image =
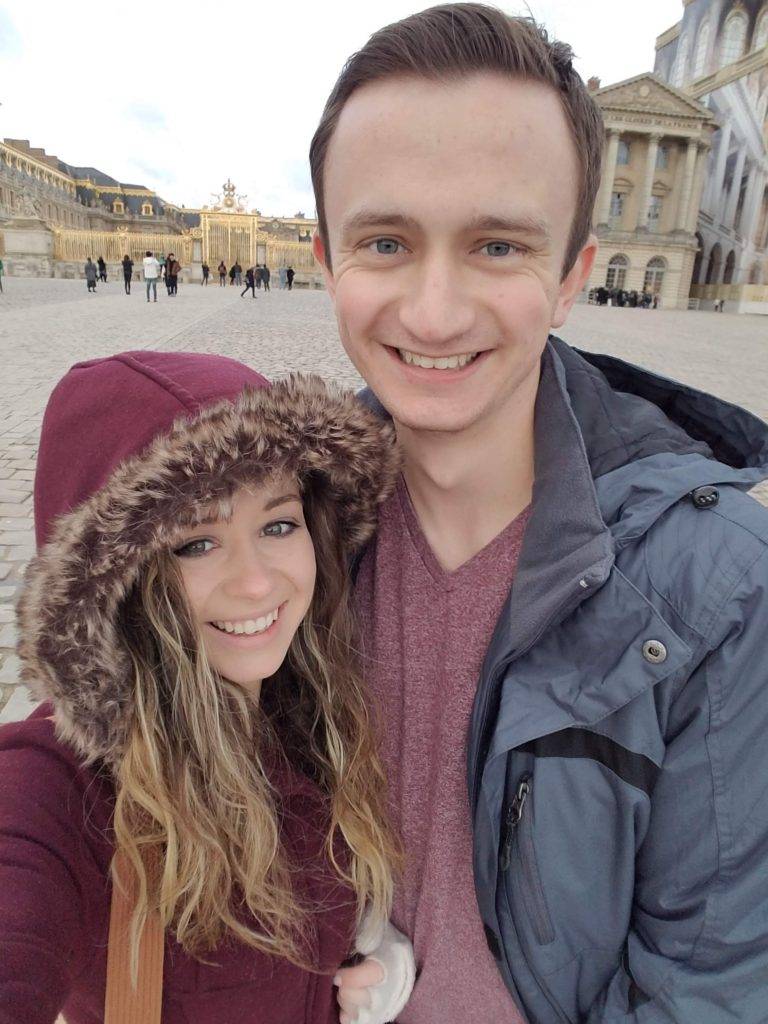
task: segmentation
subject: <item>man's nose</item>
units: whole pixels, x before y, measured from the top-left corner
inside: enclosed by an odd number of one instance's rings
[[[452,260],[436,256],[414,269],[406,296],[400,305],[400,320],[407,332],[425,348],[445,347],[469,332],[474,324],[474,310],[471,297],[461,280],[461,276]]]

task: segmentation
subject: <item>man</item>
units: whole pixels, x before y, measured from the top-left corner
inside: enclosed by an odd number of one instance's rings
[[[150,289],[152,289],[154,302],[157,302],[157,281],[160,274],[160,264],[151,251],[147,250],[143,262],[143,267],[144,277],[146,284],[146,292],[147,302],[150,302]]]
[[[98,269],[96,263],[94,263],[90,255],[85,262],[84,271],[87,284],[87,291],[95,293],[96,291],[96,285],[98,273]]]
[[[201,268],[202,274],[201,285],[207,286],[208,284],[210,269],[209,265],[205,262],[203,262]]]
[[[610,357],[578,353],[554,337],[589,276],[597,248],[589,225],[599,182],[603,129],[597,108],[572,67],[569,48],[548,41],[532,22],[469,3],[423,11],[377,34],[344,66],[309,151],[319,220],[314,252],[323,266],[345,349],[371,388],[365,400],[393,418],[404,456],[403,476],[356,571],[365,672],[376,696],[394,817],[403,835],[406,865],[395,895],[393,923],[413,940],[420,976],[399,1024],[513,1024],[717,1024],[768,1020],[768,651],[768,513],[743,492],[767,474],[768,434],[765,425],[743,410]],[[340,972],[342,1022],[348,1024],[381,975],[375,961]]]
[[[292,290],[293,282],[295,276],[295,272],[292,266],[290,264],[286,269],[286,274],[287,288],[290,292]]]
[[[270,286],[271,272],[268,266],[265,263],[261,268],[261,277],[263,284],[265,293],[271,291]]]
[[[169,296],[175,296],[177,293],[178,275],[181,269],[180,264],[176,259],[174,253],[169,253],[166,261],[165,268],[166,284]]]

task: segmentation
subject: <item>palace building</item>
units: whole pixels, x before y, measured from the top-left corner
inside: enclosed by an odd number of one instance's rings
[[[593,218],[602,247],[588,286],[657,292],[666,308],[710,308],[722,299],[730,311],[768,313],[768,0],[683,0],[683,18],[657,38],[654,72],[603,88],[593,79],[590,86],[605,118],[606,138],[603,177]]]
[[[7,139],[0,143],[0,252],[7,275],[80,278],[86,258],[103,256],[114,277],[127,253],[138,267],[146,250],[160,254],[173,252],[182,265],[182,280],[200,280],[202,263],[207,261],[213,274],[222,259],[228,268],[238,259],[243,267],[265,263],[273,269],[293,265],[296,286],[322,287],[322,277],[312,255],[311,240],[316,221],[299,212],[293,217],[264,217],[258,209],[248,209],[247,200],[228,179],[210,205],[197,210],[173,205],[142,185],[122,183],[93,167],[74,167],[23,140]]]

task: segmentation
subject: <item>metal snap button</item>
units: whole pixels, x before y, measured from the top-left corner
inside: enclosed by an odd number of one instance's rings
[[[642,652],[645,659],[651,663],[656,664],[663,663],[667,657],[667,650],[665,646],[661,641],[655,640],[648,640],[643,645]]]

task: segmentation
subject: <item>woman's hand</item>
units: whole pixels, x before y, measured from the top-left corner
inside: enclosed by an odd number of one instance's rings
[[[337,997],[340,1009],[340,1024],[365,1024],[372,1001],[370,987],[378,985],[384,980],[385,974],[383,967],[378,961],[368,958],[356,966],[340,969],[334,979],[334,983],[339,987]],[[358,1012],[362,1009],[367,1012],[362,1013],[362,1019],[358,1021]]]

